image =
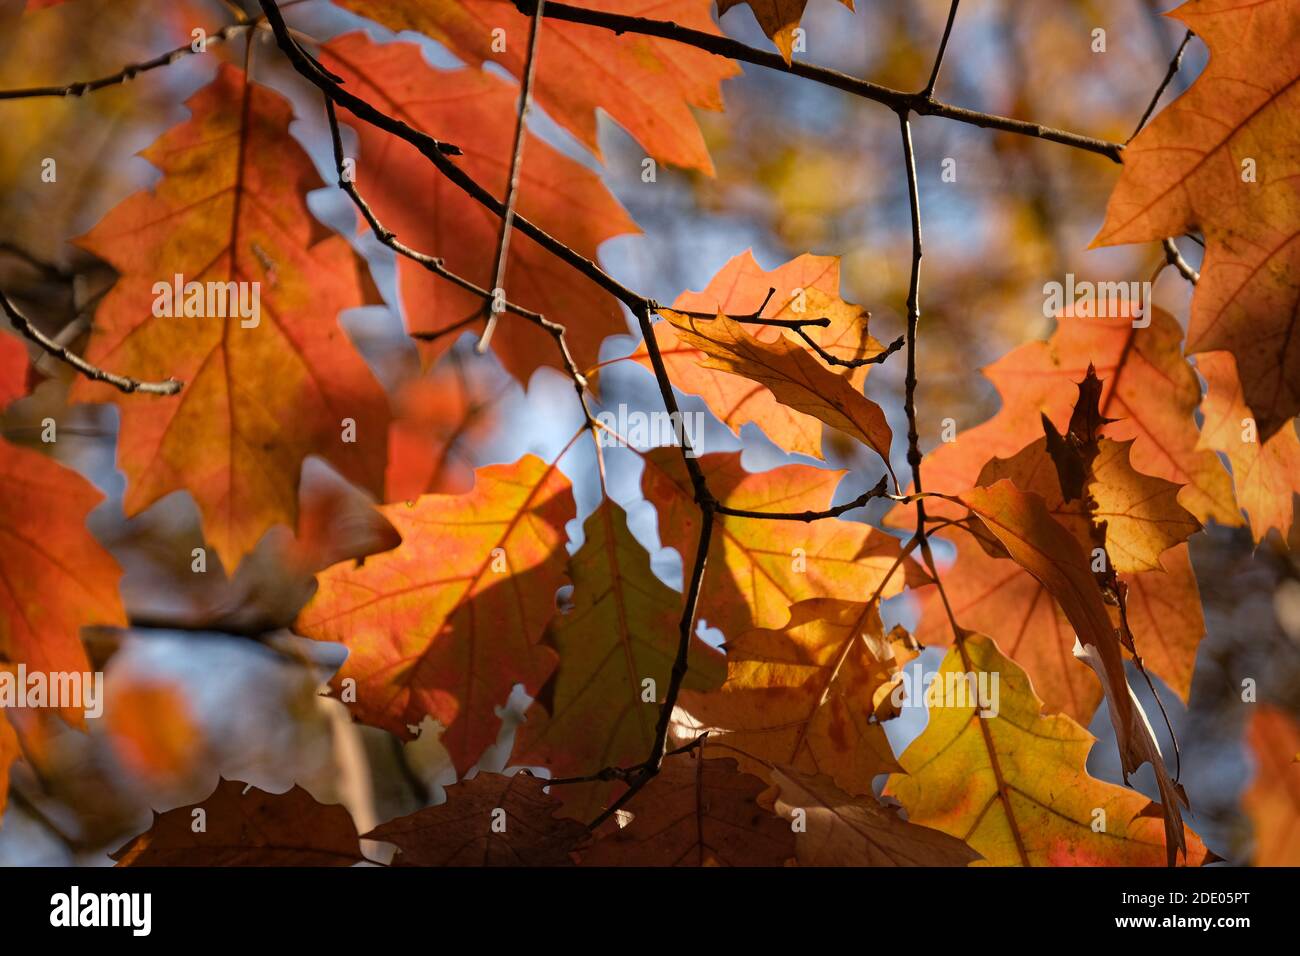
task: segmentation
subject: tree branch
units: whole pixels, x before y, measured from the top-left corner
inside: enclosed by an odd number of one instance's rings
[[[87,361],[36,328],[29,319],[18,310],[4,293],[0,290],[0,307],[7,316],[17,331],[40,347],[48,354],[67,364],[89,379],[108,384],[125,393],[143,393],[161,395],[174,395],[182,389],[184,383],[174,378],[159,382],[143,381],[109,372]]]
[[[799,62],[786,63],[779,53],[757,49],[725,36],[687,28],[672,22],[619,14],[551,2],[546,4],[545,14],[547,18],[599,27],[621,34],[630,33],[672,40],[721,56],[801,77],[883,104],[895,110],[906,109],[920,115],[940,116],[967,124],[1047,140],[1098,154],[1119,163],[1123,145],[1034,123],[951,105],[923,93],[909,93],[880,85],[830,69]],[[525,15],[532,15],[536,0],[514,0],[516,8]]]

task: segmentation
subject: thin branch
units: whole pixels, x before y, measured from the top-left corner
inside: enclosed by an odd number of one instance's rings
[[[882,476],[876,486],[848,502],[822,511],[782,512],[773,512],[755,511],[733,508],[720,504],[715,507],[716,513],[730,516],[755,519],[811,522],[840,516],[848,512],[864,506],[873,499],[889,497],[886,476]]]
[[[18,332],[42,348],[45,352],[67,364],[91,380],[106,383],[125,393],[144,393],[160,395],[173,395],[181,390],[183,383],[173,377],[161,382],[143,381],[109,372],[89,362],[37,329],[29,319],[18,310],[4,293],[0,290],[0,306]]]
[[[1186,47],[1195,34],[1189,29],[1185,34],[1176,52],[1169,65],[1166,73],[1133,132],[1126,141],[1126,145],[1133,140],[1144,127],[1154,112],[1163,94],[1179,70]]]
[[[1194,285],[1198,283],[1200,278],[1200,273],[1186,261],[1181,254],[1173,238],[1169,237],[1163,240],[1162,247],[1165,253],[1167,263],[1174,266],[1185,279]]]
[[[504,284],[510,238],[513,226],[524,146],[526,141],[526,117],[529,110],[538,57],[538,51],[545,0],[537,0],[535,10],[531,19],[524,72],[521,83],[508,182],[493,273],[494,279],[493,286],[494,296],[490,304],[488,319],[476,348],[479,354],[485,353],[489,347],[498,319],[498,296],[504,297]]]
[[[922,92],[922,96],[927,100],[931,99],[936,85],[949,40],[954,24],[960,0],[952,0],[945,27],[940,44],[927,85]]]
[[[1119,163],[1123,148],[1120,144],[1038,124],[956,106],[919,94],[901,91],[826,68],[799,62],[786,63],[778,52],[757,49],[725,36],[684,27],[672,22],[605,12],[548,1],[545,12],[547,18],[600,27],[619,34],[628,33],[657,37],[682,43],[717,55],[805,78],[887,106],[894,110],[907,109],[919,115],[940,116],[967,124],[1041,139],[1099,154]],[[535,0],[514,0],[516,8],[526,16],[534,12]]]
[[[0,91],[0,100],[8,100],[53,97],[77,97],[109,87],[126,83],[139,75],[171,64],[201,51],[187,44],[147,60],[126,66],[114,73],[97,79],[54,85]],[[229,24],[207,38],[207,43],[221,43],[257,27],[257,21]]]
[[[916,417],[915,392],[917,384],[916,363],[917,334],[920,314],[919,299],[920,268],[923,254],[919,192],[914,151],[908,114],[900,111],[900,123],[908,188],[912,237],[912,258],[907,305],[907,329],[906,333],[907,363],[905,386],[905,409],[908,426],[908,444],[907,459],[912,472],[914,493],[920,493],[924,490],[921,481],[921,455]],[[918,499],[918,534],[924,535],[924,504]]]

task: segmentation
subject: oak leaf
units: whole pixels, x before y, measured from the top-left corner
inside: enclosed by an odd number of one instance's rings
[[[1006,548],[1012,559],[1039,580],[1054,598],[1075,631],[1074,655],[1092,667],[1099,677],[1115,734],[1125,778],[1150,762],[1156,778],[1165,819],[1167,856],[1172,866],[1179,849],[1188,852],[1180,805],[1186,805],[1185,795],[1169,775],[1148,720],[1134,696],[1125,673],[1122,645],[1084,551],[1070,533],[1050,516],[1040,495],[1021,492],[1006,478],[995,485],[966,492],[961,499]]]
[[[702,363],[707,367],[738,375],[766,387],[781,404],[815,418],[872,448],[881,458],[888,471],[892,432],[881,408],[865,396],[851,379],[837,374],[814,353],[780,336],[764,342],[749,334],[742,325],[723,313],[707,319],[664,308],[660,313],[674,326],[678,341],[703,353]]]
[[[948,653],[929,691],[929,721],[924,731],[899,757],[905,773],[890,776],[885,792],[898,798],[907,811],[909,821],[956,836],[985,858],[976,865],[1027,866],[1155,866],[1167,861],[1160,823],[1148,813],[1149,801],[1138,793],[1087,776],[1086,763],[1094,738],[1067,715],[1045,716],[1024,671],[1002,655],[991,639],[968,631]],[[983,718],[974,692],[961,699],[947,689],[968,688],[971,677],[997,689],[996,715]],[[1195,834],[1187,835],[1187,865],[1202,865],[1208,853]]]
[[[718,0],[719,15],[742,3],[748,5],[761,28],[778,49],[787,63],[791,62],[796,37],[795,32],[798,28],[808,0]],[[854,0],[840,0],[850,11],[854,11]]]
[[[901,550],[896,539],[865,524],[833,518],[811,522],[767,520],[721,515],[716,520],[699,604],[698,617],[731,638],[755,627],[776,628],[787,622],[790,605],[815,596],[857,602],[879,589],[882,600],[902,591],[904,574],[885,579]],[[745,510],[791,512],[826,510],[844,473],[803,465],[787,465],[756,474],[744,470],[738,452],[703,455],[699,460],[714,495],[725,505]],[[689,477],[677,449],[657,448],[645,454],[642,493],[656,507],[661,542],[678,551],[688,572],[695,557],[701,519]]]
[[[829,327],[807,326],[804,332],[826,352],[843,361],[876,357],[883,349],[868,331],[869,316],[863,309],[839,299],[840,261],[837,257],[804,254],[771,270],[762,270],[749,250],[730,259],[700,292],[685,291],[672,304],[675,310],[788,320],[827,319]],[[683,340],[672,322],[658,322],[654,327],[660,353],[675,387],[702,397],[712,412],[738,436],[743,425],[753,422],[782,449],[821,458],[824,425],[816,418],[781,403],[767,386],[713,366],[704,352]],[[749,335],[763,344],[787,338],[802,349],[809,345],[773,326],[755,325]],[[826,368],[861,390],[869,365],[850,370],[831,365]],[[649,369],[653,368],[645,341],[640,343],[630,357]]]
[[[756,799],[768,787],[760,778],[738,771],[736,762],[729,758],[706,759],[693,751],[665,758],[659,773],[625,805],[632,819],[624,826],[607,825],[601,837],[580,856],[583,866],[781,866],[795,856],[795,835],[788,823],[761,807]]]
[[[82,673],[92,670],[79,634],[83,625],[126,626],[126,616],[118,591],[121,570],[108,552],[97,542],[86,527],[87,517],[103,496],[79,474],[38,453],[0,440],[0,533],[4,540],[0,555],[0,661],[26,665],[28,671]],[[65,718],[81,727],[83,712],[73,707],[64,712]]]
[[[547,18],[540,27],[533,91],[534,101],[599,157],[596,112],[602,109],[624,127],[653,156],[662,161],[712,174],[714,166],[690,107],[720,111],[723,107],[720,82],[740,72],[734,62],[671,40],[633,34],[619,34],[603,28]],[[472,66],[494,62],[518,77],[524,73],[531,17],[518,11],[509,0],[344,0],[344,7],[396,30],[414,30],[436,38]],[[711,0],[584,0],[584,9],[670,21],[681,26],[720,36],[710,14]],[[504,39],[503,49],[494,41]]]
[[[362,837],[395,844],[399,851],[392,866],[568,866],[574,864],[569,852],[587,839],[587,829],[582,824],[555,816],[560,803],[555,793],[545,793],[546,781],[524,773],[509,775],[481,772],[448,788],[446,802],[385,823]]]
[[[213,793],[201,803],[154,814],[152,827],[109,855],[119,867],[164,866],[259,866],[294,867],[351,866],[364,860],[357,831],[348,811],[342,805],[320,803],[299,785],[282,794],[266,792],[239,781],[220,779]],[[203,810],[204,829],[194,827],[197,810]]]
[[[1063,314],[1051,339],[1023,344],[983,370],[1000,392],[1003,407],[988,421],[960,431],[955,442],[942,444],[924,458],[925,490],[957,495],[972,486],[989,457],[1010,457],[1043,435],[1044,414],[1058,430],[1065,429],[1090,363],[1102,381],[1099,414],[1115,420],[1102,428],[1101,435],[1116,441],[1133,440],[1131,463],[1136,471],[1182,485],[1177,500],[1201,522],[1212,520],[1234,526],[1242,523],[1229,476],[1214,453],[1199,446],[1200,437],[1194,416],[1202,393],[1198,379],[1181,353],[1182,330],[1169,314],[1157,308],[1151,310],[1149,328],[1134,328],[1129,318],[1084,318]],[[900,508],[889,523],[912,527],[916,521]]]
[[[613,502],[606,499],[586,521],[584,544],[569,561],[568,574],[573,583],[572,608],[553,619],[543,642],[558,654],[558,667],[519,729],[511,763],[546,766],[556,777],[592,774],[605,767],[630,765],[644,759],[654,742],[657,719],[677,650],[683,596],[664,585],[652,572],[649,556],[628,530],[625,512]],[[693,637],[683,689],[707,690],[720,684],[725,669],[721,654]],[[568,784],[557,794],[563,797],[566,815],[594,819],[614,791],[610,784]],[[646,681],[652,681],[653,695],[647,695]]]
[[[377,493],[381,488],[388,413],[384,392],[336,320],[342,310],[365,304],[371,286],[359,260],[342,237],[333,235],[308,212],[305,193],[324,186],[309,156],[288,133],[293,114],[287,101],[229,64],[221,64],[214,80],[187,101],[192,117],[164,134],[143,155],[164,173],[155,188],[134,194],[109,212],[78,244],[113,264],[121,276],[97,309],[86,358],[96,364],[139,379],[177,377],[187,384],[177,396],[127,395],[81,378],[72,386],[72,400],[116,402],[122,412],[117,461],[128,477],[124,508],[132,516],[172,491],[188,489],[202,513],[206,539],[233,566],[275,524],[294,526],[300,470],[307,455],[321,455],[351,480]],[[168,294],[176,282],[206,284],[196,299]],[[243,283],[243,305],[261,304],[244,317],[229,283]],[[195,305],[229,315],[189,316],[186,304]],[[349,421],[355,442],[342,438]]]
[[[1300,494],[1300,443],[1294,422],[1289,422],[1273,435],[1264,440],[1244,400],[1235,359],[1227,352],[1209,352],[1197,356],[1197,368],[1208,384],[1207,393],[1202,405],[1204,416],[1201,432],[1200,447],[1225,453],[1229,458],[1237,501],[1247,514],[1254,540],[1259,543],[1275,528],[1285,540],[1293,526],[1296,494]]]
[[[417,46],[407,43],[377,44],[359,32],[332,39],[321,48],[323,65],[344,78],[350,91],[417,130],[458,145],[464,152],[453,160],[493,195],[503,195],[508,181],[516,114],[517,88],[498,77],[474,69],[440,70],[428,65]],[[490,289],[500,227],[498,217],[428,168],[428,160],[414,147],[370,125],[360,123],[356,184],[382,223],[413,248],[444,259],[447,269]],[[517,211],[586,258],[595,259],[601,242],[637,229],[595,173],[530,134],[526,139],[517,195]],[[594,362],[604,336],[626,332],[627,326],[616,300],[516,230],[509,247],[509,262],[503,284],[508,300],[546,314],[567,326],[569,346],[580,366]],[[428,363],[449,349],[461,330],[481,330],[485,317],[485,300],[433,274],[406,257],[398,257],[399,288],[408,331],[446,333],[420,346]],[[563,367],[550,334],[522,319],[506,315],[507,328],[493,340],[495,353],[514,376],[524,383],[539,366]],[[410,190],[411,182],[426,182],[426,188]]]
[[[1160,113],[1123,151],[1123,166],[1094,245],[1142,242],[1200,230],[1205,240],[1205,257],[1193,300],[1187,340],[1189,353],[1226,349],[1235,356],[1244,387],[1244,398],[1259,423],[1261,441],[1269,439],[1300,412],[1300,205],[1297,156],[1300,134],[1294,118],[1300,106],[1300,59],[1288,54],[1300,43],[1300,1],[1266,0],[1245,4],[1232,0],[1197,0],[1171,12],[1209,46],[1209,64],[1191,86]]]
[[[753,759],[741,759],[742,770],[761,772],[762,764],[788,765],[795,772],[826,775],[840,787],[854,794],[869,793],[875,776],[899,769],[882,726],[875,718],[878,704],[893,689],[899,669],[916,655],[916,651],[894,646],[884,633],[876,599],[859,602],[812,598],[790,606],[788,622],[781,628],[751,630],[727,642],[727,681],[714,693],[682,693],[678,704],[709,734]]]
[[[772,780],[779,790],[776,813],[793,821],[797,821],[796,811],[803,811],[803,828],[796,840],[797,860],[802,866],[964,866],[980,858],[979,854],[961,841],[940,831],[901,819],[896,809],[882,804],[873,796],[855,797],[842,791],[825,775],[812,776],[778,768],[771,771]]]
[[[334,694],[343,698],[357,719],[409,739],[426,715],[434,717],[444,728],[442,739],[459,773],[465,773],[497,737],[500,722],[495,709],[505,704],[516,682],[535,694],[554,668],[554,651],[536,644],[556,609],[556,591],[564,581],[564,524],[575,516],[575,506],[569,483],[556,466],[528,454],[513,464],[487,466],[478,471],[474,489],[463,495],[426,495],[411,503],[387,505],[379,509],[403,538],[399,548],[368,558],[363,564],[340,563],[318,575],[319,591],[300,614],[294,629],[310,638],[344,643],[350,655],[331,683]],[[342,691],[355,688],[355,701]]]
[[[10,767],[21,755],[17,734],[2,711],[0,711],[0,825],[3,825],[3,817],[8,795]]]

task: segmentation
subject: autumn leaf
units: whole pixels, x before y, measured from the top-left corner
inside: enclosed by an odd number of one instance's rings
[[[619,506],[606,499],[585,522],[585,542],[569,562],[568,574],[573,583],[572,609],[554,618],[543,642],[558,654],[558,667],[519,729],[511,764],[546,766],[557,777],[589,775],[605,767],[631,765],[644,759],[653,745],[660,704],[667,689],[677,649],[682,598],[653,575],[648,555],[628,530],[626,515]],[[722,682],[725,668],[721,655],[701,641],[693,639],[683,688],[707,690]],[[561,792],[565,814],[588,820],[599,814],[613,790],[609,784],[566,785]]]
[[[740,323],[721,313],[710,320],[664,308],[661,313],[674,327],[680,342],[703,353],[705,366],[738,375],[765,386],[781,404],[818,419],[870,447],[878,454],[892,475],[889,459],[892,432],[880,407],[865,397],[851,379],[836,374],[813,353],[781,336],[765,342],[751,336]]]
[[[842,791],[825,775],[812,776],[775,768],[770,776],[779,790],[775,811],[793,822],[800,820],[805,828],[796,838],[797,861],[804,866],[965,866],[981,857],[962,841],[941,832],[902,819],[894,808],[883,805],[873,796],[855,797]]]
[[[1121,572],[1159,570],[1161,554],[1200,530],[1200,523],[1178,503],[1179,486],[1163,479],[1138,473],[1130,463],[1133,441],[1119,442],[1103,439],[1098,443],[1099,453],[1091,465],[1092,478],[1086,489],[1091,498],[1089,514],[1094,522],[1104,522],[1107,557],[1115,570]]]
[[[1067,715],[1045,716],[1024,671],[1003,656],[988,637],[968,632],[948,653],[928,693],[929,721],[924,731],[899,757],[905,773],[890,776],[885,792],[900,799],[911,823],[930,827],[959,838],[984,857],[977,865],[1014,866],[1158,866],[1167,860],[1160,821],[1146,812],[1150,802],[1140,794],[1087,776],[1086,763],[1094,738]],[[969,689],[971,677],[991,690],[997,680],[996,715],[982,718],[976,693],[959,698],[947,689]],[[1207,851],[1194,834],[1188,834],[1187,865],[1204,864]]]
[[[1181,485],[1178,501],[1199,520],[1234,526],[1242,523],[1229,476],[1214,453],[1199,446],[1200,437],[1194,417],[1202,393],[1198,379],[1181,352],[1182,329],[1168,313],[1153,307],[1149,328],[1133,328],[1131,319],[1061,316],[1052,338],[1020,346],[983,370],[1003,398],[1000,411],[985,423],[962,429],[954,442],[941,444],[924,458],[925,490],[957,495],[972,486],[989,457],[1010,457],[1043,435],[1043,414],[1060,430],[1064,429],[1078,397],[1077,383],[1085,379],[1090,363],[1102,381],[1099,413],[1116,421],[1104,426],[1101,435],[1116,441],[1132,440],[1131,463],[1136,471]],[[915,520],[901,511],[890,523],[914,528]]]
[[[1300,728],[1286,712],[1272,706],[1260,704],[1256,706],[1247,726],[1246,738],[1256,766],[1254,779],[1242,798],[1243,807],[1254,828],[1255,845],[1253,861],[1254,866],[1298,866],[1300,862],[1300,775]]]
[[[1270,0],[1246,4],[1230,0],[1201,0],[1183,5],[1169,15],[1185,23],[1210,48],[1209,64],[1188,90],[1166,107],[1124,150],[1122,171],[1094,245],[1141,242],[1200,230],[1206,248],[1200,281],[1193,296],[1187,351],[1229,350],[1236,359],[1247,403],[1259,424],[1261,441],[1269,439],[1300,412],[1300,203],[1296,154],[1300,139],[1294,119],[1299,102],[1300,60],[1291,53],[1300,42],[1300,1]]]
[[[1270,530],[1276,529],[1284,540],[1293,526],[1295,494],[1300,493],[1300,443],[1294,422],[1287,423],[1271,437],[1263,439],[1244,400],[1234,358],[1226,352],[1208,352],[1197,356],[1197,368],[1209,386],[1202,406],[1204,414],[1200,443],[1202,448],[1226,453],[1230,462],[1237,501],[1247,514],[1255,541],[1262,542]]]
[[[795,32],[798,28],[808,0],[717,0],[719,15],[724,14],[730,9],[743,3],[749,6],[760,26],[780,51],[787,63],[791,62],[795,41]],[[854,10],[854,0],[840,0],[850,11]]]
[[[701,292],[685,291],[673,302],[675,310],[787,320],[826,319],[830,325],[805,327],[808,337],[832,356],[843,361],[872,358],[883,350],[867,330],[869,314],[839,298],[840,266],[839,258],[804,254],[769,271],[760,267],[749,250],[729,260]],[[671,321],[654,325],[656,341],[671,379],[678,388],[702,397],[712,412],[739,436],[742,425],[753,422],[784,450],[821,458],[824,426],[819,419],[782,403],[767,386],[724,370],[709,361],[706,353],[684,341]],[[827,365],[827,369],[848,380],[860,392],[869,367],[864,365],[852,370]],[[761,343],[773,343],[787,335],[775,326],[755,325],[750,335]],[[653,369],[646,342],[640,343],[630,357],[648,369]],[[788,340],[803,348],[808,344],[797,338]]]
[[[713,164],[690,107],[722,110],[721,81],[740,73],[733,62],[666,39],[628,34],[547,18],[541,26],[534,83],[534,100],[599,158],[596,111],[603,109],[660,161],[713,174]],[[342,0],[342,6],[396,30],[414,30],[436,38],[472,66],[494,62],[518,77],[523,75],[531,20],[508,0]],[[710,14],[711,0],[584,0],[584,9],[670,21],[682,26],[720,36]]]
[[[350,866],[363,861],[358,835],[348,811],[343,806],[321,804],[299,785],[282,794],[269,793],[239,781],[220,779],[214,792],[202,803],[157,813],[150,828],[110,855],[119,867],[164,866],[261,866],[294,867]],[[196,813],[201,810],[205,828],[196,829]]]
[[[121,570],[106,550],[97,542],[86,527],[87,516],[102,501],[102,495],[79,474],[38,453],[0,440],[0,481],[5,491],[0,497],[0,534],[4,539],[0,559],[0,661],[25,664],[29,672],[87,672],[91,670],[79,631],[86,625],[125,626],[126,617],[118,591]],[[83,711],[74,707],[64,710],[64,717],[78,727],[83,725]]]
[[[349,90],[418,130],[458,145],[464,152],[454,160],[489,191],[502,196],[508,180],[515,120],[516,88],[498,77],[475,69],[441,70],[428,66],[417,47],[406,43],[377,44],[359,32],[332,39],[322,47],[322,63],[345,79]],[[489,289],[495,285],[492,273],[500,229],[498,217],[452,185],[428,172],[426,159],[415,148],[365,123],[359,129],[356,184],[383,224],[414,249],[443,258],[448,269]],[[593,172],[529,134],[517,194],[517,211],[581,254],[595,260],[599,244],[613,236],[636,231],[635,225]],[[546,314],[567,326],[569,344],[579,364],[592,364],[606,335],[627,332],[626,324],[616,300],[520,233],[512,239],[504,286],[509,300]],[[484,300],[434,275],[406,257],[398,257],[399,286],[407,327],[412,332],[445,332],[421,348],[430,363],[450,347],[461,330],[482,328]],[[563,366],[548,332],[511,316],[505,333],[494,338],[494,351],[508,370],[523,383],[541,365]],[[420,181],[428,185],[414,192],[407,184]]]
[[[27,350],[21,340],[11,335],[0,334],[0,408],[21,397],[27,393],[27,377],[30,366]]]
[[[588,832],[582,824],[555,816],[560,803],[555,792],[545,793],[546,781],[524,773],[509,775],[482,772],[447,788],[447,802],[380,825],[362,838],[396,844],[398,851],[393,866],[572,866],[570,851],[585,841]]]
[[[359,565],[341,563],[318,575],[319,591],[298,618],[294,629],[310,638],[344,643],[350,655],[330,684],[357,719],[409,739],[425,716],[432,716],[445,728],[441,740],[463,774],[497,738],[500,721],[495,709],[504,705],[516,682],[535,694],[555,667],[555,652],[536,645],[555,610],[556,592],[564,580],[564,524],[576,514],[570,484],[557,467],[528,454],[515,463],[479,469],[474,489],[464,495],[426,495],[409,504],[392,504],[379,509],[401,535],[402,544]]]
[[[625,826],[609,826],[590,848],[582,853],[580,862],[587,866],[782,866],[795,856],[795,835],[787,822],[761,808],[756,799],[768,786],[756,776],[739,772],[733,758],[706,759],[693,751],[666,758],[659,773],[625,805],[632,818]]]
[[[775,521],[719,515],[711,544],[697,616],[731,638],[755,627],[777,628],[787,622],[790,605],[816,596],[856,602],[880,588],[884,599],[902,590],[903,575],[894,575],[882,586],[900,551],[897,540],[862,523],[831,519],[813,522]],[[844,472],[791,464],[755,474],[744,470],[738,452],[703,455],[699,461],[715,496],[725,505],[744,510],[792,512],[826,510]],[[657,510],[661,543],[678,551],[688,569],[695,554],[701,519],[679,449],[657,448],[645,453],[642,492]]]
[[[875,776],[898,769],[884,730],[875,715],[881,697],[892,689],[898,670],[917,654],[915,650],[894,646],[884,633],[876,599],[860,602],[812,599],[792,605],[788,621],[782,628],[751,630],[727,642],[727,681],[716,693],[681,693],[678,704],[709,734],[753,759],[741,759],[742,770],[760,772],[762,764],[788,765],[795,772],[826,775],[850,794],[869,793]]]
[[[287,101],[229,64],[221,64],[214,80],[187,101],[192,117],[165,134],[142,154],[164,173],[155,188],[128,197],[78,243],[115,266],[121,277],[96,310],[87,359],[135,378],[179,377],[187,385],[177,396],[127,395],[81,378],[72,386],[73,401],[114,401],[122,411],[117,461],[128,477],[124,508],[132,516],[173,491],[189,490],[202,512],[206,539],[232,567],[273,524],[295,525],[299,471],[307,455],[321,455],[350,479],[378,494],[381,486],[388,409],[383,391],[336,321],[340,311],[365,303],[369,281],[345,240],[328,232],[308,211],[305,193],[324,186],[308,155],[287,132],[293,114]],[[154,315],[149,311],[176,282],[220,284],[221,300],[208,291],[200,310],[229,313],[197,318],[187,310],[194,302],[186,291],[171,304],[171,315]],[[256,282],[261,308],[240,310],[228,283],[242,283],[250,307]],[[292,424],[282,417],[285,409],[293,409]]]
[[[1166,844],[1171,866],[1179,848],[1188,853],[1179,804],[1187,801],[1168,774],[1148,720],[1134,696],[1126,678],[1121,644],[1083,550],[1069,532],[1051,517],[1039,495],[1021,492],[1007,479],[987,488],[975,488],[960,498],[1008,550],[1011,557],[1044,585],[1065,614],[1076,634],[1074,654],[1097,671],[1114,728],[1125,779],[1145,763],[1150,763],[1156,776],[1166,823]]]
[[[408,381],[396,395],[394,418],[389,431],[389,457],[385,477],[386,501],[405,501],[426,493],[462,493],[473,484],[473,463],[468,450],[486,439],[497,427],[503,390],[473,369],[465,368],[454,352],[435,365],[427,375]]]

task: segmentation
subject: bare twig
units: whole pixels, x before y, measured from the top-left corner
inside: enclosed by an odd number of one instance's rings
[[[536,0],[536,8],[531,19],[524,72],[522,77],[508,182],[493,273],[494,278],[493,287],[494,296],[491,300],[487,322],[475,349],[481,354],[488,350],[496,326],[499,298],[505,297],[504,284],[510,238],[513,226],[524,146],[526,141],[526,117],[529,109],[537,63],[543,11],[546,0]]]
[[[69,365],[91,380],[106,383],[125,393],[143,393],[161,395],[172,395],[180,391],[184,383],[174,378],[159,382],[143,381],[109,372],[84,359],[36,328],[30,320],[17,309],[4,293],[0,290],[0,306],[18,332],[42,348],[45,352]]]
[[[1189,29],[1185,34],[1174,56],[1169,64],[1166,74],[1154,94],[1132,133],[1126,141],[1126,145],[1133,140],[1144,127],[1154,112],[1163,94],[1179,70],[1186,47],[1195,34]]]
[[[945,27],[929,79],[926,86],[922,92],[922,96],[927,100],[931,98],[936,85],[949,40],[954,24],[960,0],[952,0]]]

